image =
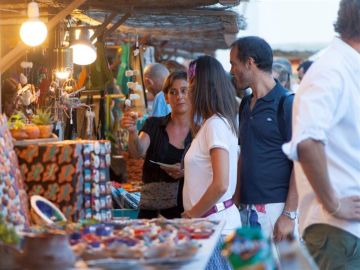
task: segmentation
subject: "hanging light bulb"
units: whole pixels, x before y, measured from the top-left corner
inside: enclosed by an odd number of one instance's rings
[[[79,38],[75,39],[70,46],[73,50],[73,61],[75,64],[82,65],[88,65],[92,63],[96,60],[97,56],[96,49],[94,45],[90,42],[90,34],[88,29],[81,29],[81,31],[79,35]]]
[[[28,9],[27,11],[29,19],[22,24],[20,30],[20,35],[21,39],[26,45],[31,46],[37,46],[44,42],[47,36],[47,28],[44,22],[42,22],[39,18],[39,8],[37,3],[35,2],[30,2],[28,5]]]
[[[61,80],[64,80],[69,78],[72,72],[72,67],[71,50],[68,48],[60,47],[62,48],[55,48],[54,51],[54,57],[56,61],[56,66],[54,71],[57,78]]]

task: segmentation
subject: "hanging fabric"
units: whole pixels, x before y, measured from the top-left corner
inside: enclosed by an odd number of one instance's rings
[[[90,93],[87,96],[86,102],[85,104],[89,106],[84,110],[78,111],[78,116],[82,119],[78,119],[82,121],[77,123],[81,123],[81,128],[79,133],[79,137],[83,139],[87,139],[91,140],[97,138],[96,132],[96,128],[95,113],[91,108],[92,104],[93,106],[93,97]]]
[[[129,91],[128,90],[127,83],[131,81],[131,77],[126,77],[125,74],[126,70],[129,69],[130,45],[129,43],[123,43],[121,46],[121,63],[118,70],[117,79],[117,85],[119,85],[123,94],[127,95]]]
[[[105,103],[105,93],[103,90],[101,93],[101,98],[99,104],[99,118],[97,130],[97,138],[98,140],[103,139],[105,139],[105,135],[106,131],[105,126],[106,126],[106,122]]]
[[[86,68],[86,66],[82,66],[82,69],[79,75],[78,81],[76,87],[78,89],[82,88],[85,84],[87,76],[88,76]]]
[[[91,77],[90,77],[92,88],[96,89],[105,90],[108,85],[113,82],[113,75],[109,67],[109,66],[105,51],[106,49],[103,41],[98,40],[95,45],[97,50],[97,58],[94,63],[90,64],[90,69]]]

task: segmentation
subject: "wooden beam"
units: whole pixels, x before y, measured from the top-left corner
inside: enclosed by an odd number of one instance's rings
[[[0,74],[4,72],[23,56],[26,52],[28,47],[23,43],[21,42],[13,49],[2,58],[0,62]],[[48,22],[47,27],[49,32],[62,20],[75,9],[87,1],[88,0],[74,0],[74,1],[69,4],[69,5],[56,15]]]
[[[120,20],[113,25],[112,26],[112,27],[103,34],[105,38],[108,34],[109,35],[113,32],[129,18],[129,17],[133,14],[129,12],[127,13],[126,13],[122,16]]]
[[[19,25],[24,21],[26,20],[24,16],[23,18],[19,19],[13,18],[9,19],[11,18],[5,19],[1,18],[0,21],[0,25],[3,26]],[[40,20],[46,23],[48,22],[48,17],[43,17],[43,15],[41,15]]]
[[[91,41],[92,41],[103,33],[106,29],[106,28],[112,21],[117,15],[119,13],[115,12],[112,12],[104,21],[101,26],[98,27],[93,35],[92,34]]]

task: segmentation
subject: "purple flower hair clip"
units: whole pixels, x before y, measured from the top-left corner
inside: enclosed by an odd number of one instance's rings
[[[188,71],[188,79],[189,81],[193,79],[195,77],[196,71],[196,62],[194,61],[190,63]]]

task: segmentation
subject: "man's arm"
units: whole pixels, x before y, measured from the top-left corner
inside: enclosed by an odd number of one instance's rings
[[[357,195],[340,198],[339,199],[336,193],[330,182],[328,172],[326,159],[325,148],[324,144],[320,141],[308,139],[299,143],[297,147],[299,160],[307,178],[324,208],[332,215],[340,219],[355,220],[360,220],[360,196]]]
[[[282,110],[283,114],[283,119],[278,119],[279,123],[284,123],[283,125],[279,125],[279,129],[284,137],[286,137],[286,141],[291,140],[292,130],[292,110],[294,98],[294,93],[289,95],[285,96],[283,100],[284,104],[280,101],[278,110]],[[275,241],[280,241],[286,239],[290,235],[294,233],[295,225],[295,221],[286,216],[281,214],[277,220],[274,226],[273,235]],[[294,168],[293,167],[290,177],[289,184],[289,188],[286,201],[284,207],[283,211],[293,212],[297,210],[298,202],[298,196],[296,186]]]
[[[294,168],[291,173],[291,175],[289,185],[289,189],[286,201],[284,208],[284,210],[292,212],[292,211],[296,211],[298,206],[298,195],[296,187],[295,177]]]
[[[286,216],[282,215],[280,215],[274,226],[273,236],[275,241],[280,241],[286,239],[289,234],[293,234],[295,227],[295,220],[292,220]],[[293,168],[291,175],[289,184],[289,188],[287,197],[286,202],[284,206],[284,210],[287,211],[292,212],[297,210],[298,202],[298,196],[296,186],[294,170]]]

